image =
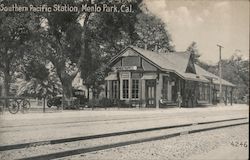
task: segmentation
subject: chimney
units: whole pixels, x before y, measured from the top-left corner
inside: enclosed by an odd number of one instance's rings
[[[147,50],[147,44],[145,44],[144,47],[145,50]]]

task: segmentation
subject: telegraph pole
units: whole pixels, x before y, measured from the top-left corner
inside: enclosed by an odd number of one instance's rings
[[[217,44],[217,45],[219,48],[219,73],[220,81],[219,90],[220,94],[219,92],[220,96],[220,103],[223,103],[222,90],[222,66],[221,62],[222,64],[221,59],[221,48],[225,48],[222,46]]]

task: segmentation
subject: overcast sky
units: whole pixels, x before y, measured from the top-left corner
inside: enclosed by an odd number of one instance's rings
[[[223,46],[222,53],[222,59],[228,58],[235,53],[242,55],[248,59],[249,55],[249,0],[225,0],[227,1],[219,0],[145,0],[146,5],[151,12],[162,19],[166,24],[168,30],[172,36],[173,42],[177,51],[184,51],[191,43],[193,41],[197,42],[198,48],[202,55],[200,60],[212,64],[217,63],[219,58],[219,48],[215,45],[219,44]]]

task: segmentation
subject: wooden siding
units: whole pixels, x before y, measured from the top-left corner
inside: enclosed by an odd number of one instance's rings
[[[140,57],[139,56],[135,57],[137,56],[131,56],[127,57],[123,57],[122,60],[122,65],[125,66],[140,66]]]

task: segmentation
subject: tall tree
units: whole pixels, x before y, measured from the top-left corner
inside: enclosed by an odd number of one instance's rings
[[[27,12],[18,14],[14,12],[1,12],[0,15],[0,63],[0,72],[2,72],[4,84],[4,89],[3,96],[6,96],[5,97],[9,95],[10,85],[13,75],[21,62],[24,54],[27,50],[26,45],[28,44],[32,34],[32,30],[34,30],[36,26],[33,24],[35,24],[32,18],[32,14]],[[1,3],[4,4],[9,5],[14,3],[18,1],[13,1],[11,2],[3,0]]]
[[[249,94],[249,59],[245,60],[241,57],[243,56],[236,55],[232,55],[229,59],[223,59],[222,62],[222,78],[232,83],[236,86],[233,93],[236,98],[239,99],[246,95],[247,94]],[[210,65],[203,62],[199,62],[199,65],[208,71],[218,76],[219,76],[219,69],[218,65]]]
[[[36,33],[37,37],[36,44],[36,51],[39,55],[45,59],[49,60],[53,65],[59,78],[63,88],[63,91],[66,102],[70,105],[70,101],[73,96],[72,89],[72,82],[76,76],[79,71],[80,65],[84,58],[85,52],[85,48],[87,39],[87,35],[88,21],[91,15],[89,12],[85,13],[73,12],[53,12],[49,13],[41,13],[38,18],[40,19],[41,26],[40,30]],[[61,0],[53,1],[45,0],[41,2],[49,6],[55,4],[68,4],[72,6],[80,5],[79,3],[80,1],[65,0]],[[80,24],[81,20],[84,21],[82,25]]]
[[[54,12],[50,13],[42,13],[38,16],[41,21],[41,29],[37,32],[36,51],[46,59],[52,62],[56,70],[56,72],[62,84],[63,90],[65,97],[68,103],[73,95],[72,90],[72,82],[81,68],[82,71],[88,74],[93,71],[92,67],[92,63],[97,61],[91,61],[100,54],[99,47],[100,45],[93,40],[97,40],[92,38],[96,34],[94,30],[100,28],[106,24],[99,23],[97,19],[103,19],[103,17],[98,15],[109,14],[107,13],[76,12]],[[54,4],[67,4],[71,5],[78,6],[82,4],[86,4],[91,5],[91,1],[67,0],[57,0],[52,2],[48,0],[44,0],[41,2],[37,0],[37,4],[47,4],[48,6]],[[109,16],[116,13],[110,13],[105,19],[107,23],[112,22],[114,19]],[[95,3],[101,4],[103,3],[112,4],[107,0],[97,1]],[[110,30],[102,35],[107,37],[109,36],[108,32],[115,32],[114,30]],[[138,3],[133,1],[132,4],[133,5]],[[120,21],[125,19],[121,18],[117,19]],[[96,50],[98,54],[94,54]],[[124,21],[120,26],[126,22]],[[94,46],[94,49],[91,47]],[[117,30],[120,28],[119,26]]]
[[[222,61],[222,74],[223,78],[231,82],[237,86],[236,89],[237,96],[238,98],[242,98],[244,95],[249,94],[249,58],[248,60],[244,60],[242,57],[242,56],[237,55],[233,55],[228,59]]]
[[[166,24],[161,21],[162,20],[149,13],[144,13],[143,11],[142,13],[137,15],[138,20],[135,25],[136,30],[135,31],[138,36],[137,35],[137,40],[135,41],[135,45],[142,47],[147,46],[147,49],[152,50],[156,50],[162,52],[170,52],[174,51],[174,47],[170,33],[168,32]]]

